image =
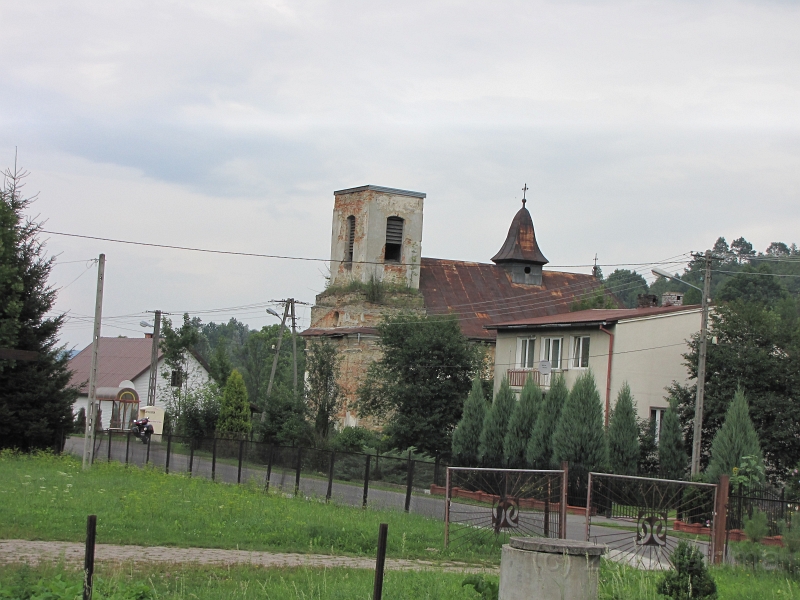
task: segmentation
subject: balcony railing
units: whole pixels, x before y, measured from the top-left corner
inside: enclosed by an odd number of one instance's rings
[[[538,385],[544,388],[549,388],[550,382],[550,374],[544,375],[540,373],[537,369],[507,369],[507,375],[510,387],[523,387],[529,376]]]

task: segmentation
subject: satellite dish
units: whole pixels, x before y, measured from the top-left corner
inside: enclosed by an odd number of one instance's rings
[[[540,375],[550,375],[552,370],[551,361],[547,360],[541,360],[539,363],[539,371]]]
[[[129,380],[122,380],[124,381],[120,382],[118,387],[123,388],[128,388],[135,389],[135,386],[133,382]]]

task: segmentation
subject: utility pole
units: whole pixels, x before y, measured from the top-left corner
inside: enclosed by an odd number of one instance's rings
[[[712,254],[708,249],[705,253],[705,272],[703,290],[699,356],[698,361],[697,384],[696,402],[694,424],[691,469],[692,476],[700,473],[701,438],[702,434],[704,393],[706,368],[708,315],[709,309]]]
[[[89,382],[88,404],[86,414],[86,426],[83,457],[83,469],[88,469],[93,461],[94,444],[97,412],[96,392],[98,353],[98,349],[101,330],[102,306],[104,278],[105,255],[101,253],[98,260],[98,273],[96,299],[93,334],[91,368]]]
[[[285,323],[289,312],[289,303],[284,301],[284,310],[278,335],[275,354],[271,371],[267,392],[267,402],[270,396],[278,361],[282,340],[283,332],[285,327]],[[266,421],[266,407],[263,408],[261,415],[261,419],[262,423]]]
[[[158,356],[160,335],[161,310],[155,310],[155,316],[153,334],[153,340],[151,354],[151,364],[150,368],[148,392],[147,406],[155,406],[157,375]]]
[[[291,298],[289,301],[291,305],[292,333],[293,370],[293,391],[296,398],[297,396],[297,355],[296,332],[295,299]]]

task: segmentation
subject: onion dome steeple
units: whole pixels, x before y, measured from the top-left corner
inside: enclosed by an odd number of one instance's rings
[[[510,226],[506,240],[500,250],[491,260],[495,263],[503,267],[511,274],[512,282],[531,285],[542,285],[542,266],[549,262],[544,256],[537,243],[532,218],[528,210],[525,206],[527,200],[523,197],[523,206],[516,214]],[[528,188],[525,186],[522,191],[526,192]]]

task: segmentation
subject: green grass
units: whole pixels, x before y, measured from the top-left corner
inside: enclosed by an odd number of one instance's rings
[[[100,564],[96,571],[97,585],[93,599],[98,600],[108,597],[107,590],[115,588],[123,591],[141,583],[148,587],[154,599],[201,599],[205,600],[228,599],[246,600],[255,599],[284,600],[368,600],[372,598],[373,572],[368,570],[342,569],[267,569],[251,566],[223,567],[194,567],[162,565],[136,566],[128,569],[115,565]],[[385,573],[383,600],[479,600],[480,596],[469,587],[461,587],[464,575],[429,571],[411,572],[390,571]],[[82,583],[82,572],[76,568],[59,565],[50,565],[32,568],[23,566],[4,566],[0,575],[0,590],[29,582],[34,583],[40,579],[51,580],[58,576],[69,585],[79,588]]]
[[[81,542],[85,539],[85,515],[96,514],[98,518],[98,543],[106,543],[237,549],[364,556],[376,554],[378,525],[383,522],[389,525],[388,552],[389,557],[459,560],[498,563],[499,544],[479,541],[443,551],[443,522],[394,510],[359,509],[317,499],[287,498],[282,494],[263,492],[260,486],[222,484],[178,474],[167,474],[152,468],[127,467],[117,463],[97,463],[88,471],[82,471],[80,462],[73,457],[48,455],[26,456],[0,453],[0,538]]]
[[[716,582],[719,600],[800,600],[800,585],[797,581],[788,578],[780,572],[761,570],[755,571],[725,566],[713,568],[710,571]],[[656,583],[662,577],[661,573],[653,571],[641,571],[604,560],[601,571],[599,600],[665,600],[656,594]]]

